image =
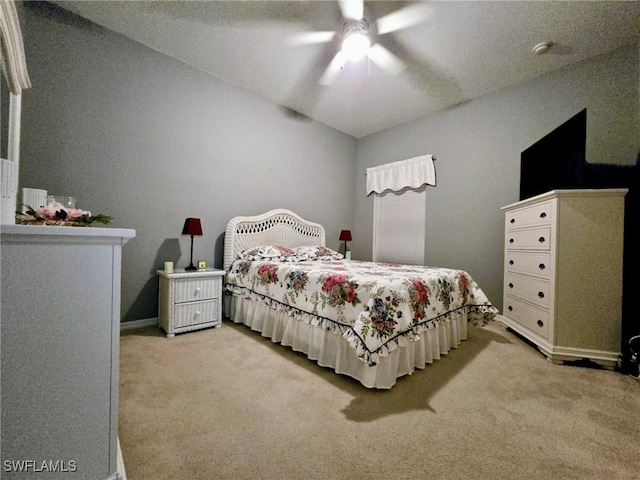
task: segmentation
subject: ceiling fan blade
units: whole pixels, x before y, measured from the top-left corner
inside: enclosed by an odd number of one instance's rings
[[[348,20],[362,20],[363,16],[364,5],[363,0],[339,0],[340,9],[344,18]]]
[[[297,116],[312,116],[328,89],[319,84],[322,76],[325,83],[330,83],[340,71],[341,64],[335,58],[340,50],[340,44],[341,36],[334,32],[333,39],[329,42],[320,45],[314,48],[318,50],[314,61],[304,71],[290,91],[286,98],[281,99],[279,103],[289,109],[288,113],[290,117],[293,111],[297,112]],[[335,71],[326,67],[333,64]]]
[[[331,61],[328,66],[325,70],[320,78],[318,83],[324,86],[328,86],[332,84],[342,70],[344,64],[344,60],[342,52],[338,51]]]
[[[287,43],[291,45],[309,45],[329,42],[334,38],[335,32],[331,31],[316,31],[312,32],[310,31],[308,32],[302,32],[291,35],[287,40]]]
[[[383,42],[385,48],[398,58],[406,59],[407,67],[402,76],[414,84],[416,88],[433,96],[439,105],[444,106],[457,105],[467,100],[458,81],[449,71],[423,52],[419,52],[404,43],[394,35],[389,35],[379,38],[378,42]]]
[[[368,55],[370,59],[388,73],[395,75],[399,74],[406,68],[406,64],[395,55],[380,44],[376,42],[369,50]]]
[[[432,7],[425,3],[416,3],[402,8],[382,17],[378,18],[376,22],[377,30],[378,35],[382,35],[417,25],[425,21],[433,12]]]

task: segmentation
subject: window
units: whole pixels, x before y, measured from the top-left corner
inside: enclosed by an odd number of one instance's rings
[[[395,263],[419,265],[424,264],[424,254],[426,189],[426,185],[418,189],[405,188],[399,191],[387,191],[381,194],[375,194],[374,205],[373,261],[381,261]]]
[[[367,194],[374,192],[373,247],[373,261],[420,265],[424,265],[426,198],[426,186],[436,184],[434,161],[433,155],[424,155],[407,160],[385,164],[367,169]]]

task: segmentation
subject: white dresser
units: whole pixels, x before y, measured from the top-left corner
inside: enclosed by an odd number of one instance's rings
[[[587,359],[611,369],[616,366],[621,348],[621,330],[624,200],[627,189],[584,189],[580,190],[555,190],[503,207],[505,214],[504,313],[499,317],[504,324],[533,343],[554,363]]]
[[[209,268],[203,271],[186,271],[182,269],[176,269],[173,273],[168,273],[162,270],[156,270],[159,277],[159,324],[165,331],[168,337],[172,337],[176,334],[209,327],[220,327],[222,320],[222,286],[225,271]]]
[[[2,469],[0,477],[7,480],[68,478],[106,480],[121,479],[117,463],[121,270],[122,246],[136,235],[134,230],[115,228],[1,225],[1,393],[1,439]]]

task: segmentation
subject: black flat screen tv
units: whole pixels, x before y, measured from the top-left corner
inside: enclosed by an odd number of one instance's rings
[[[586,129],[587,111],[584,109],[525,150],[521,154],[520,201],[554,189],[568,189],[583,188],[584,184],[586,164]]]

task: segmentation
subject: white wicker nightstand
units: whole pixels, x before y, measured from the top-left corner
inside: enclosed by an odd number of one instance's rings
[[[172,337],[176,334],[209,327],[220,327],[222,320],[222,287],[225,271],[208,268],[204,271],[186,271],[182,269],[177,269],[170,273],[160,270],[156,270],[159,277],[159,297],[158,322],[160,327],[164,329],[168,337]]]

